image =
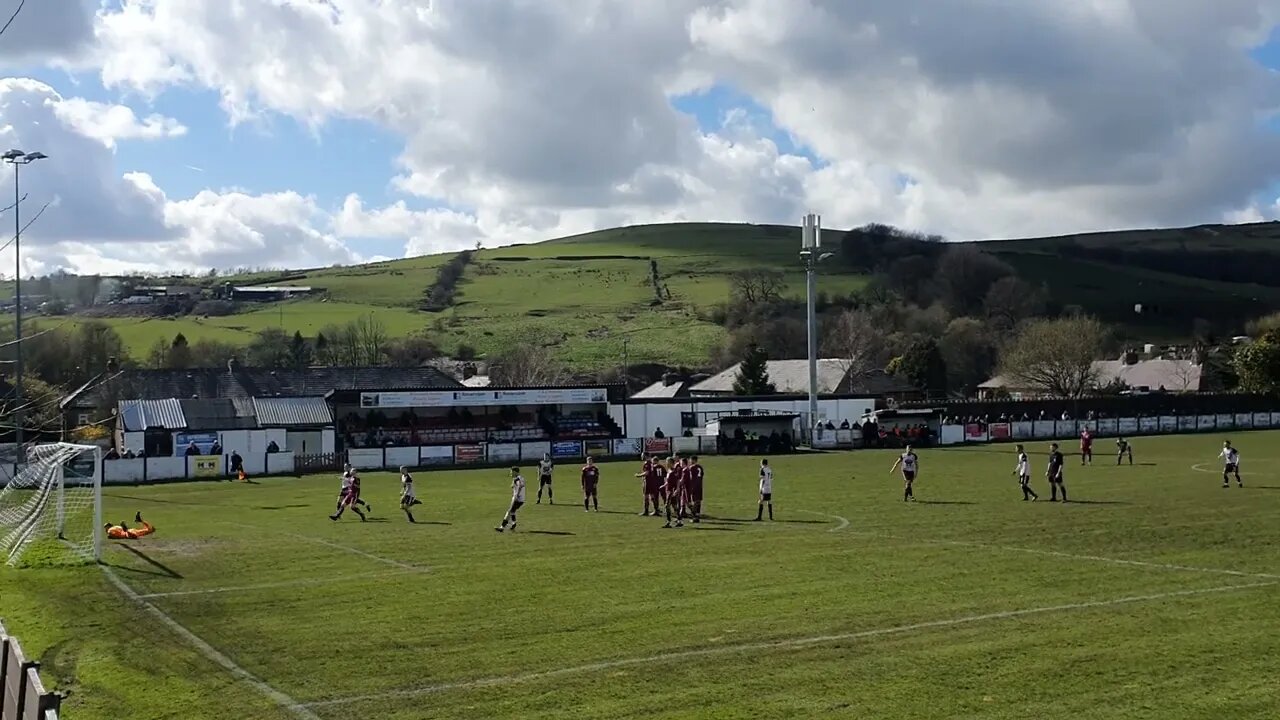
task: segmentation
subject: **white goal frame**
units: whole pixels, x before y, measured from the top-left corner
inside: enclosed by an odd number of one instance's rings
[[[36,492],[35,498],[39,498],[41,489],[53,482],[52,497],[27,508],[28,516],[14,515],[9,518],[0,517],[0,533],[10,565],[21,556],[23,549],[37,533],[41,524],[39,518],[49,512],[48,502],[52,501],[56,536],[83,557],[97,563],[101,562],[105,537],[103,529],[103,483],[104,479],[103,450],[102,446],[59,442],[42,444],[36,447],[56,446],[72,453],[53,467],[47,476],[23,476],[39,460],[31,461],[29,455],[22,453],[29,462],[15,467],[16,472],[6,485],[0,487],[0,498],[8,490],[32,490]],[[92,522],[92,546],[85,548],[82,534],[78,543],[65,538],[67,514],[66,491],[66,463],[71,460],[91,454],[93,461],[92,476],[81,479],[78,488],[91,482]]]

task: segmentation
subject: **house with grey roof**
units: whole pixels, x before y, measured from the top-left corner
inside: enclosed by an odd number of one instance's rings
[[[879,370],[864,372],[852,372],[848,362],[840,359],[818,359],[817,364],[817,395],[855,395],[869,397],[887,397],[912,398],[920,394],[919,390],[906,381]],[[769,360],[766,366],[769,378],[779,395],[807,395],[809,391],[809,375],[808,360]],[[740,363],[687,388],[688,394],[695,397],[733,396],[734,386],[740,373]]]
[[[1195,393],[1208,390],[1208,378],[1203,365],[1192,360],[1161,358],[1141,359],[1134,354],[1127,354],[1115,360],[1099,360],[1092,363],[1095,378],[1094,388],[1102,388],[1112,386],[1118,382],[1134,392]],[[1014,399],[1028,399],[1047,396],[1044,389],[1030,386],[1011,377],[999,375],[981,384],[977,387],[979,399],[991,399],[1007,395]]]

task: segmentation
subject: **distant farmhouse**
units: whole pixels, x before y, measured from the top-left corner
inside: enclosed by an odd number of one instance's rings
[[[1096,387],[1101,388],[1121,382],[1132,392],[1196,393],[1207,390],[1207,376],[1202,365],[1191,360],[1158,358],[1150,359],[1138,359],[1136,355],[1128,354],[1116,360],[1102,360],[1093,362],[1093,369],[1096,376]],[[1044,396],[1043,390],[1027,386],[1012,378],[997,376],[979,385],[978,390],[979,399],[987,400],[1007,396],[1014,400],[1031,399]]]
[[[324,290],[307,286],[275,285],[271,286],[235,286],[230,283],[224,283],[221,287],[218,294],[220,299],[237,301],[260,302],[268,302],[284,300],[316,294]]]

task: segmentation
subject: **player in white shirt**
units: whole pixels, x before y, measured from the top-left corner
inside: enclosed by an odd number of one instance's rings
[[[1229,441],[1224,441],[1223,448],[1219,456],[1223,461],[1224,465],[1223,474],[1223,488],[1229,487],[1230,483],[1230,478],[1233,474],[1239,487],[1243,487],[1242,479],[1240,474],[1239,467],[1240,458],[1238,450],[1233,447]]]
[[[400,470],[402,489],[401,488],[400,504],[401,508],[411,523],[417,523],[411,511],[412,506],[422,504],[416,497],[414,486],[414,481],[406,466],[401,466]]]
[[[526,484],[519,467],[512,467],[510,472],[512,477],[512,496],[509,508],[500,525],[494,528],[499,532],[504,532],[509,525],[512,532],[516,530],[517,512],[525,502],[526,494]]]
[[[338,521],[348,507],[359,516],[362,521],[366,521],[366,517],[356,504],[368,505],[359,499],[359,478],[352,466],[347,464],[341,477],[339,494],[335,514],[329,516],[331,520]]]
[[[767,459],[762,459],[759,472],[759,495],[758,514],[754,521],[762,521],[765,507],[767,504],[770,521],[773,521],[772,491],[773,471],[769,464]]]
[[[919,469],[919,458],[914,452],[912,446],[908,445],[891,468],[890,475],[901,466],[904,483],[904,501],[915,501],[913,493],[913,483]]]
[[[1038,495],[1030,488],[1031,474],[1029,458],[1022,444],[1016,445],[1017,459],[1017,464],[1014,471],[1019,481],[1023,494],[1024,501],[1029,500],[1033,501],[1038,500]]]
[[[538,465],[539,479],[539,486],[537,500],[537,504],[541,503],[543,491],[545,487],[548,496],[549,504],[554,504],[552,484],[553,463],[549,454],[544,454],[543,459],[539,461]]]

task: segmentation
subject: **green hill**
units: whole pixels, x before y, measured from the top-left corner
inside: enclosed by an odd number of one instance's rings
[[[255,306],[226,317],[108,318],[138,358],[158,339],[182,333],[192,342],[202,338],[245,343],[262,328],[278,326],[312,336],[322,328],[374,313],[394,336],[422,332],[449,353],[464,344],[486,354],[518,340],[545,344],[579,369],[619,366],[626,346],[629,361],[700,365],[723,340],[725,330],[711,320],[716,305],[729,299],[731,273],[748,268],[773,268],[785,273],[787,296],[803,298],[803,275],[797,254],[801,238],[797,227],[726,224],[668,224],[613,229],[528,245],[479,250],[466,268],[451,308],[437,312],[420,311],[424,294],[451,255],[431,256],[352,267],[255,274],[200,282],[297,284],[325,289],[321,297]],[[1223,331],[1235,331],[1247,319],[1280,306],[1280,225],[1268,223],[982,242],[977,247],[1011,264],[1023,278],[1048,288],[1056,305],[1077,305],[1108,320],[1128,326],[1135,337],[1170,339],[1188,336],[1197,317],[1212,322]],[[829,296],[846,295],[864,286],[869,280],[838,257],[823,265],[819,289]],[[837,250],[843,231],[826,231],[823,245]],[[660,302],[651,279],[655,264],[662,288]]]

